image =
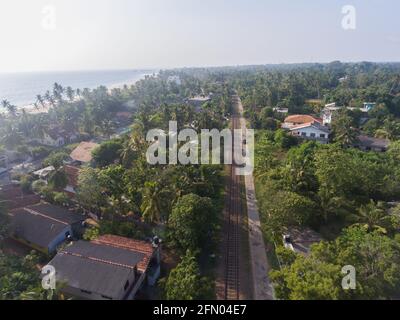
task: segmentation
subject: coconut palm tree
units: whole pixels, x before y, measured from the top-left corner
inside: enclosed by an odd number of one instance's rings
[[[15,116],[16,114],[17,109],[16,106],[12,105],[9,101],[5,99],[6,100],[2,100],[1,104],[4,109],[6,109],[6,110],[10,115]]]
[[[66,90],[66,95],[70,102],[73,102],[75,97],[75,92],[69,85]]]
[[[50,91],[46,91],[45,96],[45,100],[54,108],[56,105],[56,101],[52,95],[51,95]]]
[[[367,230],[372,231],[376,230],[380,232],[385,234],[387,233],[387,229],[390,225],[390,217],[387,213],[382,202],[375,203],[372,199],[368,204],[361,207],[356,214],[351,216],[350,219],[357,222],[353,225],[361,226]]]
[[[166,208],[166,204],[169,202],[171,194],[162,185],[159,181],[154,181],[152,182],[146,182],[142,191],[143,198],[141,208],[143,219],[148,222],[153,223],[161,222],[165,221],[167,217],[165,215],[164,208]]]
[[[37,104],[40,104],[44,109],[46,105],[45,104],[45,100],[40,94],[36,96]]]

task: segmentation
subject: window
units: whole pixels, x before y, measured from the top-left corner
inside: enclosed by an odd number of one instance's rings
[[[310,135],[313,139],[314,137],[315,139],[316,135],[315,133],[311,133]]]
[[[324,134],[320,134],[320,138],[326,138],[326,135]]]
[[[307,135],[307,133],[305,132],[301,132],[301,136],[306,137]]]

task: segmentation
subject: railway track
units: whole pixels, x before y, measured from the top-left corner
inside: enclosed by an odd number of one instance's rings
[[[224,300],[240,300],[240,228],[242,215],[241,204],[240,185],[241,181],[239,176],[235,174],[236,166],[237,165],[233,164],[230,167],[230,173],[227,197],[226,210],[226,225],[225,232],[226,230],[225,255],[225,264],[224,295]],[[232,119],[232,129],[238,128],[239,121],[235,115]],[[231,152],[235,152],[233,148]]]

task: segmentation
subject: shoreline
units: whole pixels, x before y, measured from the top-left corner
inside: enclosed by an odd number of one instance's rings
[[[20,111],[24,110],[29,114],[39,114],[48,113],[52,106],[51,105],[47,103],[45,106],[39,105],[37,109],[33,103],[30,104],[20,105],[15,106],[17,107],[17,111],[22,112]],[[137,77],[137,78],[130,80],[121,83],[121,82],[109,85],[106,86],[106,87],[110,93],[112,89],[121,89],[126,85],[130,87],[131,86],[135,85],[138,81],[143,80],[146,76],[150,76],[154,74],[156,74],[156,72],[152,72],[154,73],[144,73]],[[6,113],[6,111],[1,109],[0,114],[2,113]],[[95,89],[96,88],[91,88],[91,90]],[[96,87],[99,87],[103,85],[100,85]],[[78,88],[82,90],[84,89],[82,88]],[[76,90],[76,88],[73,89]]]

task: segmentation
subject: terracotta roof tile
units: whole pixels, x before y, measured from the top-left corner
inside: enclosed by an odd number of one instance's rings
[[[291,115],[286,118],[284,122],[287,123],[303,124],[317,122],[322,124],[323,120],[319,118],[316,118],[312,116],[308,115]]]
[[[77,148],[73,150],[70,156],[73,160],[82,162],[86,163],[91,161],[92,159],[92,151],[98,147],[99,145],[95,143],[91,142],[81,142]]]
[[[104,235],[91,242],[98,244],[107,245],[119,248],[126,249],[144,254],[144,258],[139,262],[137,266],[139,271],[143,273],[147,270],[150,261],[156,249],[149,243],[142,241],[121,237],[113,235]]]

